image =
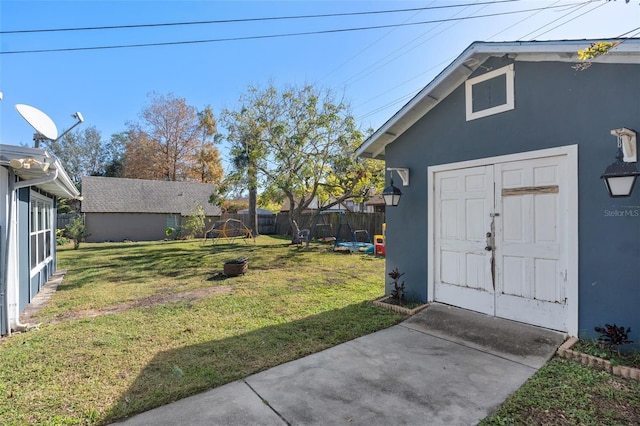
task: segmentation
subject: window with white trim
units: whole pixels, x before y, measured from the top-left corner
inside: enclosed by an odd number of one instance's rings
[[[52,244],[54,240],[52,235],[53,231],[51,222],[53,209],[53,204],[52,200],[40,196],[36,193],[32,191],[30,206],[30,266],[32,270],[42,263],[52,255]]]
[[[515,108],[514,89],[514,64],[510,65],[491,71],[479,76],[469,79],[465,83],[466,119],[468,121],[511,110]]]

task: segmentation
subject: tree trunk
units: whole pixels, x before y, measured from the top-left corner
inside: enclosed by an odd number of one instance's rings
[[[257,169],[255,164],[250,159],[248,166],[248,171],[247,169],[249,184],[248,183],[249,191],[249,223],[254,237],[257,237],[259,234],[258,224],[257,209]]]

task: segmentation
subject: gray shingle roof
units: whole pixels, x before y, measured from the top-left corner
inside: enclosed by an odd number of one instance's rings
[[[82,180],[82,211],[86,213],[159,213],[180,214],[184,216],[192,214],[196,205],[200,204],[204,209],[207,216],[218,216],[222,213],[219,208],[211,205],[208,201],[210,196],[215,190],[215,185],[189,182],[159,181],[120,178],[84,176]]]

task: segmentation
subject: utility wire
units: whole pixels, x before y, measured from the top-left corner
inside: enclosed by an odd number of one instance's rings
[[[615,38],[621,38],[635,31],[640,30],[640,27],[637,27],[618,36]]]
[[[413,40],[396,49],[393,55],[387,55],[385,63],[379,64],[384,58],[370,65],[349,78],[345,82],[345,84],[352,84],[360,80],[393,61],[399,58],[434,38],[438,35],[446,31],[461,22],[459,20],[448,26],[448,27],[433,35],[419,44],[413,46],[407,49],[406,48],[412,44],[416,43],[421,38],[426,36],[435,30],[444,23],[440,23],[416,39]],[[446,19],[453,19],[471,6],[468,6]],[[407,50],[403,52],[404,48]]]
[[[353,55],[348,59],[339,65],[318,80],[321,81],[355,59],[361,55],[366,51],[398,29],[398,28],[391,29],[374,41],[370,43],[364,48],[354,55]],[[417,12],[402,22],[404,23],[408,22],[411,19],[416,16],[422,12]],[[433,4],[435,0],[432,0],[429,5]]]
[[[505,28],[487,38],[487,40],[490,40],[497,36],[514,27],[517,26],[523,22],[530,19],[536,15],[543,12],[544,11],[537,11],[533,13],[524,18]],[[557,4],[560,0],[555,1],[551,6]]]
[[[423,88],[420,88],[393,100],[388,103],[362,115],[363,116],[357,117],[361,120],[382,111],[407,99],[416,94],[416,93]],[[547,8],[550,8],[572,6],[572,10],[568,13],[553,21],[544,25],[520,38],[521,39],[555,22],[586,6],[592,2],[587,2],[583,4],[579,4],[555,6],[558,2],[557,1]],[[588,13],[605,4],[604,3],[574,18],[575,19]],[[619,38],[625,35],[640,29],[640,26],[627,32],[618,37]],[[514,26],[515,24],[491,36],[491,38],[501,33]],[[537,10],[535,13],[518,22],[521,22],[541,12]],[[395,87],[398,87],[418,77],[416,76]],[[566,22],[546,31],[548,32],[568,22]],[[363,105],[375,99],[374,97],[363,104]]]
[[[526,37],[537,32],[538,31],[554,23],[559,21],[577,11],[582,8],[587,6],[590,2],[586,2],[584,3],[579,5],[575,8],[571,10],[567,13],[554,20],[553,20],[538,28],[534,30],[519,38],[518,41],[521,41]]]
[[[380,14],[399,13],[415,11],[434,10],[468,6],[470,4],[456,4],[454,5],[430,6],[415,8],[395,9],[376,11],[335,13],[327,14],[297,15],[289,16],[249,18],[217,20],[176,22],[168,23],[141,24],[83,27],[58,28],[50,29],[36,29],[0,31],[0,34],[13,34],[36,33],[58,32],[79,31],[104,30],[142,28],[195,25],[233,23],[239,23],[269,21],[333,17],[354,16]],[[524,1],[524,0],[493,0],[477,4],[497,4]]]
[[[567,5],[559,6],[527,9],[505,12],[457,18],[422,21],[410,23],[379,25],[360,27],[302,32],[252,36],[235,37],[212,39],[184,41],[131,44],[84,47],[64,48],[0,51],[0,55],[14,54],[37,53],[66,52],[115,49],[126,48],[169,46],[237,41],[278,38],[325,34],[330,34],[359,31],[378,29],[402,27],[414,26],[444,22],[459,21],[492,17],[510,15],[560,7],[564,7]],[[574,3],[574,5],[584,3]]]
[[[539,37],[552,31],[570,22],[595,10],[607,4],[608,3],[602,3],[589,10],[586,11],[581,14],[574,17],[569,20],[559,24],[551,28],[544,32],[537,35],[536,37]],[[569,12],[572,13],[574,12]]]

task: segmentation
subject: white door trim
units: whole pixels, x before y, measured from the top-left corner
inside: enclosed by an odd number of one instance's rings
[[[568,223],[566,231],[567,243],[567,267],[568,271],[566,284],[567,306],[567,333],[571,336],[577,336],[578,331],[578,212],[578,145],[567,146],[471,160],[427,167],[427,186],[428,190],[427,199],[428,206],[427,223],[428,264],[427,275],[428,302],[434,301],[435,279],[434,265],[435,259],[435,240],[434,235],[436,214],[435,210],[435,174],[439,172],[493,164],[557,156],[566,156],[567,173],[566,182]]]

